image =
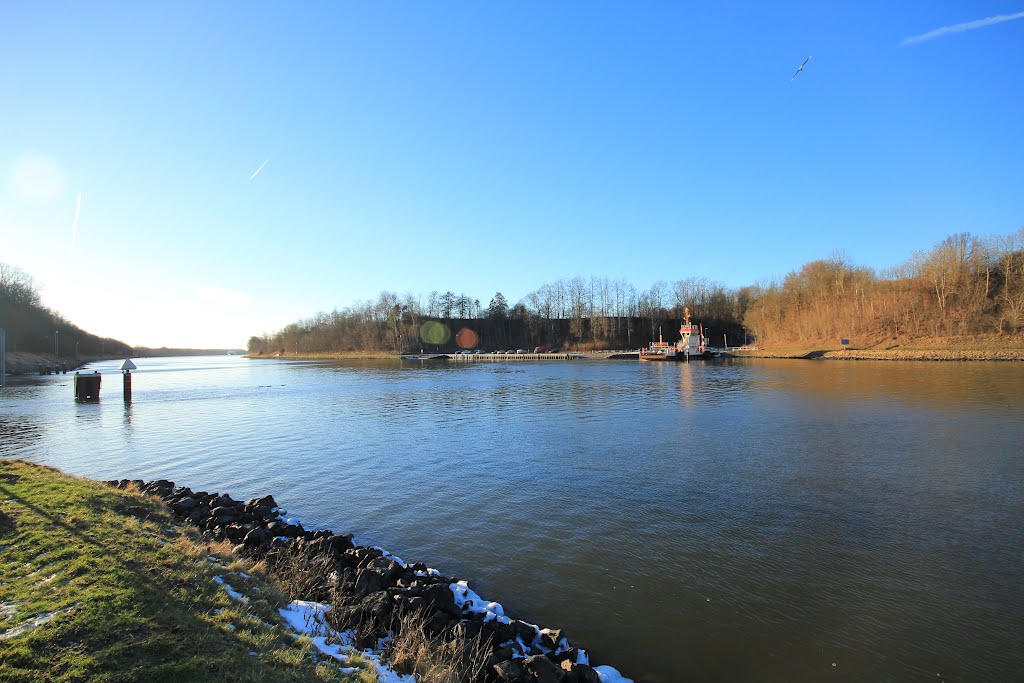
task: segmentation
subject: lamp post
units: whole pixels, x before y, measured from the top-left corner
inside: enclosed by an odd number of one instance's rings
[[[55,360],[59,359],[59,330],[55,330],[54,340],[55,346]]]
[[[4,329],[0,327],[0,387],[4,387],[6,379],[6,333]]]

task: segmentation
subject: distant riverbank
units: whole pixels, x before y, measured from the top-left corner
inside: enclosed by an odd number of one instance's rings
[[[754,358],[847,360],[916,360],[939,361],[1024,361],[1024,334],[903,339],[889,339],[872,343],[864,343],[855,339],[845,348],[837,341],[822,341],[815,343],[775,345],[754,348],[728,349],[726,353],[735,357]],[[261,354],[248,356],[255,359],[321,360],[398,360],[402,354],[382,351],[348,351],[340,352]],[[602,360],[621,356],[621,352],[593,351],[573,353],[581,359]],[[452,355],[457,352],[453,351],[445,355]]]
[[[65,367],[68,371],[72,371],[89,362],[100,360],[110,360],[110,357],[82,357],[77,359],[65,357],[58,358],[51,354],[41,354],[26,352],[7,352],[6,357],[6,370],[9,375],[18,375],[35,374],[39,372],[39,368],[58,368]]]
[[[864,344],[854,340],[846,348],[834,341],[814,343],[770,346],[755,349],[730,351],[738,357],[844,360],[916,360],[939,361],[1024,361],[1024,334],[1011,335],[987,335],[907,339],[889,339],[874,343]]]

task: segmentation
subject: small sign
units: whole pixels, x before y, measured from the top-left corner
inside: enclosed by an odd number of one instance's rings
[[[850,343],[849,339],[842,339],[841,342],[841,344],[845,346],[850,344],[848,343]]]

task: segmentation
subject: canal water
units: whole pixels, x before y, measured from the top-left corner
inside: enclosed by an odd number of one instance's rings
[[[510,613],[542,626],[561,627],[599,663],[612,664],[639,682],[750,680],[1011,680],[1024,666],[1024,364],[748,360],[678,365],[614,361],[426,364],[253,361],[236,357],[137,359],[133,404],[124,405],[115,364],[93,366],[105,375],[99,404],[74,403],[70,376],[15,378],[0,394],[0,456],[25,458],[93,478],[166,478],[199,490],[228,492],[237,499],[271,494],[307,527],[327,527],[470,581],[480,595],[503,602]]]

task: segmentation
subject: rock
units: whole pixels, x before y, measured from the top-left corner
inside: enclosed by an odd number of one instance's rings
[[[527,647],[531,646],[538,634],[538,630],[536,626],[519,620],[512,620],[511,625],[516,637],[520,638]]]
[[[501,662],[493,666],[493,670],[496,672],[498,679],[504,683],[525,683],[523,666],[516,660],[509,659]]]
[[[127,505],[117,504],[114,509],[122,514],[135,517],[141,520],[152,519],[158,519],[159,515],[153,513],[146,507],[139,505]]]
[[[373,560],[383,556],[383,551],[378,548],[356,548],[355,550],[359,560],[360,568],[366,567]]]
[[[455,617],[461,617],[461,612],[455,603],[454,594],[448,585],[438,584],[433,584],[423,589],[421,594],[428,604],[432,604],[435,609],[443,611],[449,615]]]
[[[185,496],[178,499],[171,505],[173,511],[180,516],[184,516],[189,512],[196,508],[197,504],[194,498]]]
[[[523,660],[523,669],[538,683],[561,683],[565,677],[565,672],[561,669],[545,655],[534,655]]]
[[[561,663],[562,670],[566,672],[565,683],[601,683],[600,675],[594,669],[587,665],[576,664],[567,660]]]
[[[352,534],[334,534],[330,536],[329,540],[332,550],[336,554],[340,554],[350,549],[354,548],[353,538]]]
[[[278,505],[272,495],[268,495],[254,501],[256,506],[265,507],[269,509],[277,508]]]
[[[244,538],[244,544],[249,547],[261,545],[269,541],[270,537],[266,530],[258,527],[249,531]]]
[[[505,643],[514,640],[515,633],[511,625],[503,623],[497,620],[494,620],[483,623],[483,631],[493,633],[494,641],[499,644]]]
[[[381,591],[386,588],[384,577],[378,572],[372,569],[363,569],[358,572],[353,590],[354,596],[360,599],[371,593]]]
[[[428,635],[435,637],[439,636],[444,633],[447,629],[458,623],[457,620],[445,612],[439,610],[432,613],[424,625],[425,630]]]
[[[540,634],[540,642],[542,646],[550,650],[556,650],[563,636],[561,629],[544,629]]]
[[[393,604],[389,595],[385,592],[376,592],[368,595],[361,601],[360,606],[363,613],[381,623],[390,615],[393,609]]]

